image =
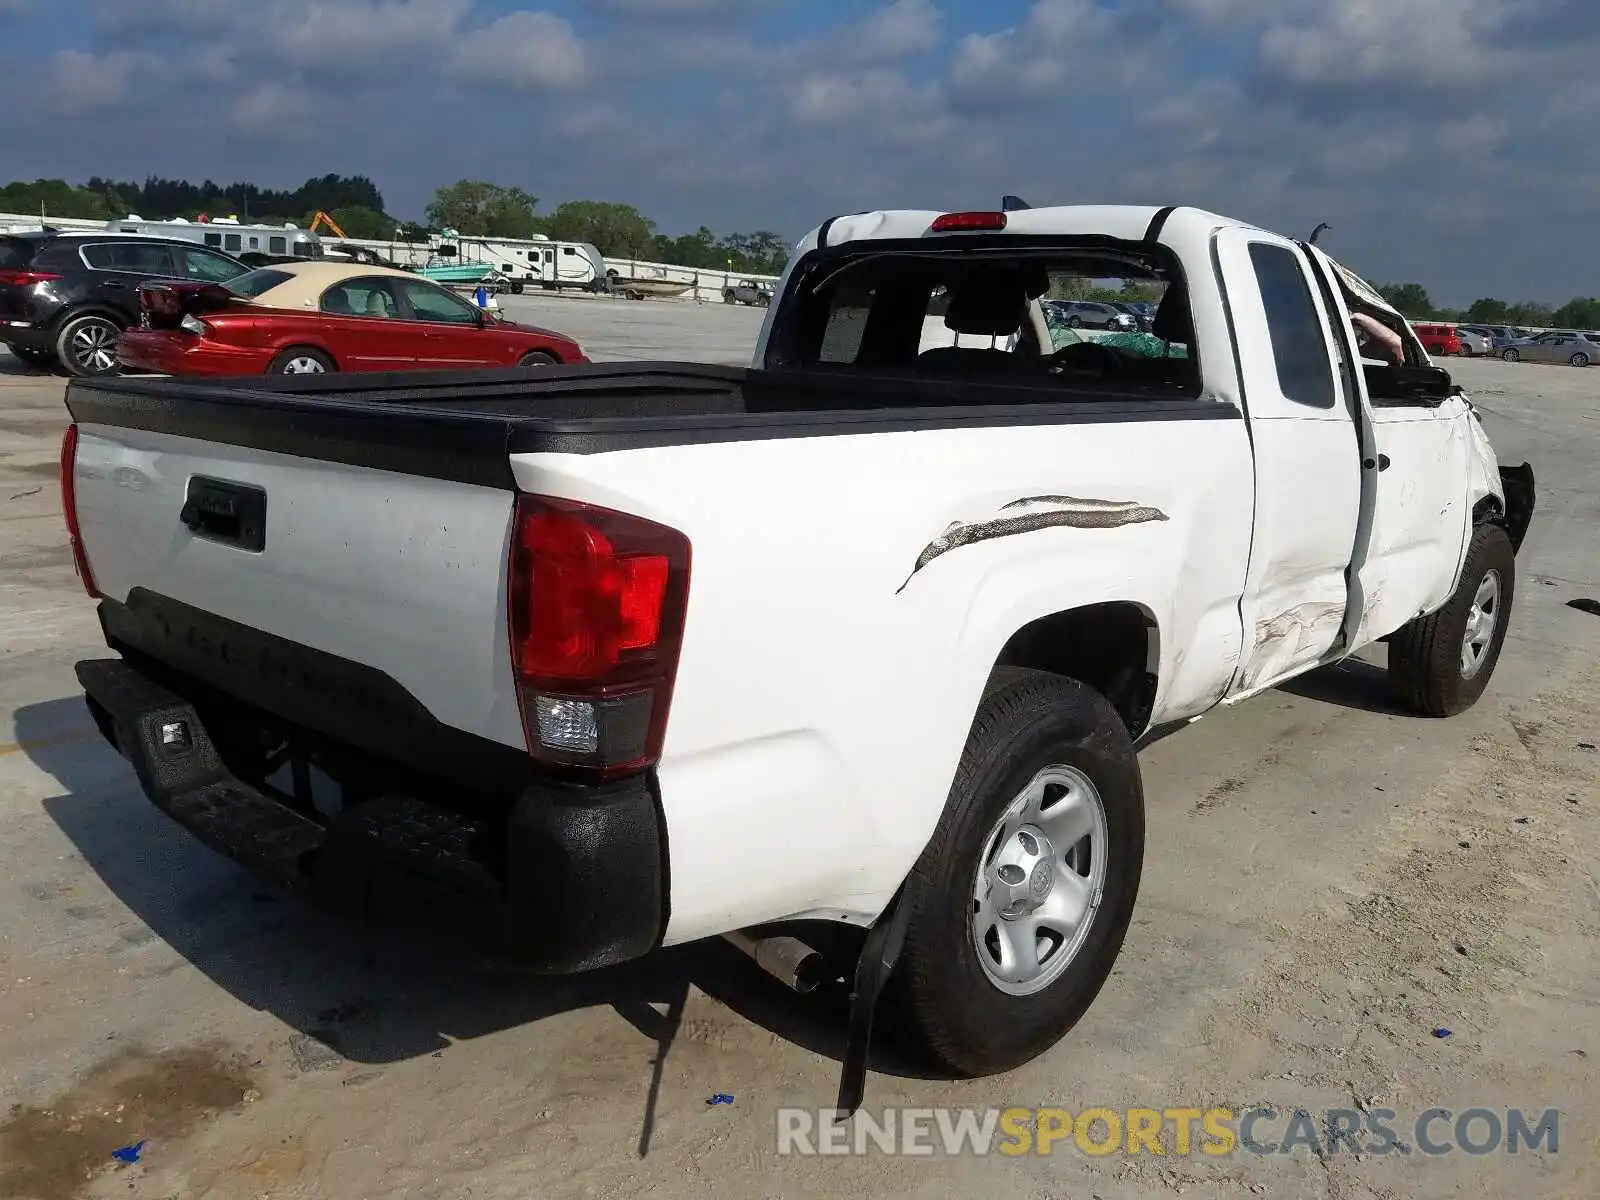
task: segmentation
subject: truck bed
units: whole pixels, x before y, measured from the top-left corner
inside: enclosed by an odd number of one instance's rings
[[[1239,417],[1232,405],[1174,396],[1169,389],[1033,387],[1011,383],[862,375],[859,369],[780,372],[701,364],[639,362],[565,366],[531,376],[521,368],[442,372],[270,377],[243,379],[114,378],[72,381],[65,400],[73,419],[85,425],[135,429],[464,483],[512,489],[511,453],[579,454],[728,441],[907,431],[930,428]]]

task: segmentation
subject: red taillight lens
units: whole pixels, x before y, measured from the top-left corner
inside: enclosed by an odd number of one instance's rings
[[[56,273],[11,269],[0,270],[0,284],[5,284],[25,286],[43,282],[49,282],[58,280],[62,277]]]
[[[509,631],[514,669],[529,751],[543,762],[610,776],[652,765],[659,757],[686,611],[691,546],[681,533],[642,518],[569,501],[523,495],[516,502],[508,578]]]
[[[72,422],[63,435],[60,454],[60,482],[61,500],[76,572],[88,595],[97,600],[100,596],[82,542],[77,512],[75,488],[75,470],[78,441],[78,426]]]
[[[958,213],[947,213],[935,218],[930,228],[934,232],[971,231],[999,231],[1007,228],[1007,215],[1003,212],[962,212]]]

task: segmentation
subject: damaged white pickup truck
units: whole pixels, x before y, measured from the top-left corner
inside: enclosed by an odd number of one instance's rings
[[[748,369],[669,364],[223,381],[80,379],[69,386],[62,489],[76,560],[114,655],[77,666],[93,714],[156,804],[206,842],[284,884],[417,919],[453,910],[548,973],[588,970],[696,939],[725,936],[800,990],[847,975],[855,996],[841,1107],[859,1101],[873,1010],[886,983],[901,1033],[946,1071],[970,1076],[1013,1068],[1055,1044],[1091,1004],[1118,956],[1140,881],[1145,823],[1138,740],[1385,640],[1396,690],[1420,715],[1453,715],[1480,697],[1501,653],[1534,496],[1530,468],[1500,468],[1470,403],[1377,295],[1315,248],[1202,210],[1125,207],[1026,208],[998,212],[875,212],[832,219],[797,246]],[[1056,339],[1040,302],[1110,278],[1161,296],[1152,331],[1111,343]],[[1393,327],[1407,348],[1405,365],[1364,362],[1349,316],[1359,310]],[[930,319],[958,344],[924,347]]]

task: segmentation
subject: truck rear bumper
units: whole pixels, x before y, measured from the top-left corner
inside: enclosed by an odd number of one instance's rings
[[[330,816],[304,811],[238,778],[225,762],[193,696],[169,678],[158,680],[122,658],[80,661],[75,668],[92,715],[105,739],[131,763],[149,800],[190,833],[267,881],[337,910],[440,929],[549,974],[575,973],[637,958],[659,945],[665,921],[664,849],[656,797],[644,776],[592,788],[552,782],[531,783],[496,817],[469,815],[420,797],[390,794],[353,805]]]

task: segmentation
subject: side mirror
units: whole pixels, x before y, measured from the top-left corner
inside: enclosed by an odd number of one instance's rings
[[[1372,399],[1397,404],[1437,407],[1453,396],[1463,393],[1461,387],[1453,383],[1446,369],[1434,366],[1389,366],[1365,365],[1363,369],[1369,395]]]

